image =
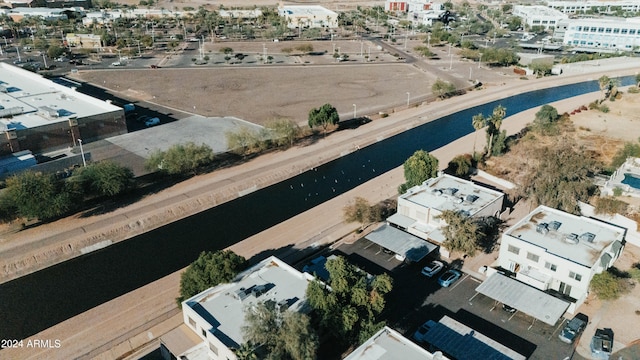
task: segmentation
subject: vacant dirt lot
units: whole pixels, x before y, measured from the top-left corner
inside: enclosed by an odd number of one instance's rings
[[[357,115],[376,113],[391,106],[406,106],[408,91],[414,99],[430,95],[433,78],[413,67],[402,64],[380,64],[375,65],[310,67],[300,66],[251,68],[236,68],[228,67],[201,69],[174,69],[115,71],[88,71],[77,74],[81,80],[104,86],[128,98],[148,101],[206,116],[233,116],[260,124],[275,118],[288,118],[300,123],[306,123],[309,110],[328,102],[337,108],[343,119],[353,116],[354,104]]]

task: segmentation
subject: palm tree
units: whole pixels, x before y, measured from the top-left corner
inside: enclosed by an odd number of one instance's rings
[[[487,123],[488,127],[487,131],[489,134],[488,153],[490,154],[492,153],[493,139],[496,134],[499,134],[501,125],[503,119],[506,114],[506,109],[502,105],[498,105],[493,111],[492,115],[487,119]]]
[[[472,125],[475,130],[474,142],[473,147],[473,153],[475,157],[476,150],[476,146],[477,134],[478,130],[479,130],[486,126],[486,120],[483,114],[479,112],[479,114],[473,116],[472,119]]]

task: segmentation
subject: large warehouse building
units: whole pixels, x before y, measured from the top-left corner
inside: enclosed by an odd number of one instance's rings
[[[116,135],[125,134],[127,130],[123,109],[103,101],[78,92],[73,89],[53,82],[39,75],[12,65],[0,63],[0,132],[5,135],[0,137],[0,156],[24,150],[30,150],[35,153],[64,148],[78,145],[78,139],[85,143]]]

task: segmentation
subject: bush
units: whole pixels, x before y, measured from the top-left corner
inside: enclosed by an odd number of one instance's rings
[[[622,195],[623,193],[623,189],[620,187],[615,187],[613,190],[613,195],[616,197],[618,197]]]
[[[195,145],[192,141],[185,144],[178,144],[171,147],[166,151],[155,151],[145,164],[146,170],[155,171],[159,170],[171,175],[183,175],[189,173],[195,174],[200,167],[211,164],[215,157],[212,149],[207,144]]]
[[[629,204],[623,201],[610,197],[597,197],[595,203],[595,210],[596,214],[606,214],[610,215],[617,214],[626,214]]]
[[[629,291],[628,280],[612,273],[612,271],[606,271],[602,273],[594,275],[590,284],[591,290],[602,300],[614,300],[618,298]]]

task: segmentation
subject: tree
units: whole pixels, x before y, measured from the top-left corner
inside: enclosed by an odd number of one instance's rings
[[[594,275],[590,283],[591,290],[602,300],[614,300],[618,298],[623,294],[629,292],[629,286],[627,280],[618,276],[610,271],[605,271],[601,273]]]
[[[61,47],[55,44],[52,45],[47,48],[47,56],[50,58],[54,59],[59,57],[64,54],[65,50]]]
[[[535,62],[537,63],[532,63],[530,66],[534,73],[539,77],[543,77],[548,75],[551,74],[551,73],[553,66],[552,64],[541,62]]]
[[[245,313],[245,325],[242,329],[244,336],[248,343],[260,346],[262,351],[267,353],[266,359],[279,359],[306,360],[315,358],[318,345],[318,338],[311,326],[308,315],[291,311],[280,311],[272,300],[258,303]]]
[[[358,222],[362,224],[361,229],[366,225],[373,222],[378,221],[377,213],[373,211],[372,207],[367,200],[361,197],[355,197],[354,202],[349,204],[343,208],[343,213],[345,221],[350,222]]]
[[[493,109],[492,116],[490,116],[486,119],[487,129],[488,151],[489,155],[493,155],[494,151],[493,141],[495,136],[500,134],[500,128],[503,120],[506,114],[506,108],[500,105]]]
[[[306,294],[309,305],[313,310],[312,314],[318,317],[321,328],[334,334],[338,340],[347,344],[355,344],[364,341],[385,325],[378,321],[378,317],[385,307],[385,295],[392,290],[393,284],[391,277],[386,274],[378,275],[368,280],[367,274],[350,263],[344,258],[340,256],[326,261],[326,268],[329,273],[328,285],[318,281],[313,281],[308,285]]]
[[[71,185],[57,180],[51,175],[28,171],[12,176],[6,180],[6,189],[3,197],[15,208],[17,217],[36,218],[42,220],[47,220],[61,215],[73,208],[78,195],[73,192],[69,191]]]
[[[471,218],[459,212],[451,210],[444,210],[440,216],[447,224],[443,229],[445,240],[443,244],[446,248],[453,252],[460,252],[470,256],[474,256],[484,235],[476,222]]]
[[[483,114],[481,113],[474,115],[472,118],[472,125],[475,131],[473,148],[474,156],[476,152],[475,147],[476,149],[476,142],[477,134],[478,130],[479,130],[486,126],[486,120]]]
[[[309,127],[312,128],[316,126],[321,126],[326,134],[326,130],[329,125],[336,125],[339,121],[339,115],[335,107],[327,103],[323,105],[319,108],[314,108],[310,110],[308,120]]]
[[[403,166],[406,183],[400,186],[400,193],[403,193],[410,188],[421,184],[425,181],[436,176],[438,171],[438,159],[423,150],[419,150],[406,160]]]
[[[597,197],[595,201],[595,214],[606,214],[610,215],[619,214],[626,214],[629,204],[621,200],[619,200],[613,197]]]
[[[185,300],[209,288],[217,285],[221,283],[227,283],[234,279],[239,273],[247,268],[248,264],[246,259],[229,250],[219,250],[214,252],[202,252],[196,260],[181,274],[180,287],[180,296],[176,299],[179,305]]]
[[[74,174],[86,190],[87,193],[92,193],[101,196],[114,196],[122,193],[130,189],[134,186],[134,177],[133,173],[130,169],[109,161],[103,161],[90,164],[86,167],[77,169]]]
[[[473,164],[473,157],[469,154],[461,154],[453,158],[449,163],[447,168],[447,172],[456,176],[465,178],[469,176],[471,172]]]
[[[195,145],[192,141],[185,144],[177,144],[172,146],[166,151],[162,151],[158,150],[151,154],[145,165],[146,168],[151,171],[159,169],[161,171],[171,175],[183,175],[189,173],[195,174],[198,168],[212,163],[215,157],[212,149],[207,144]]]
[[[604,99],[608,98],[612,87],[612,81],[608,76],[604,75],[598,79],[600,90],[604,95]]]
[[[640,142],[632,143],[634,142],[625,142],[623,148],[618,150],[612,160],[611,165],[612,169],[616,169],[622,165],[626,161],[628,157],[640,157]]]
[[[293,146],[294,141],[300,136],[301,130],[299,126],[294,122],[290,120],[284,119],[277,119],[279,120],[274,120],[267,123],[265,127],[272,131],[272,139],[274,143],[278,146]]]
[[[455,86],[453,84],[443,80],[439,79],[437,79],[432,86],[432,90],[436,95],[442,99],[443,99],[450,96],[454,94],[456,90]]]
[[[533,124],[533,129],[538,132],[544,134],[553,134],[555,131],[557,122],[559,115],[556,108],[552,106],[547,104],[542,106],[540,110],[535,114],[535,118]]]
[[[306,54],[313,52],[314,48],[313,49],[313,45],[309,44],[302,44],[297,46],[296,45],[296,50]]]

